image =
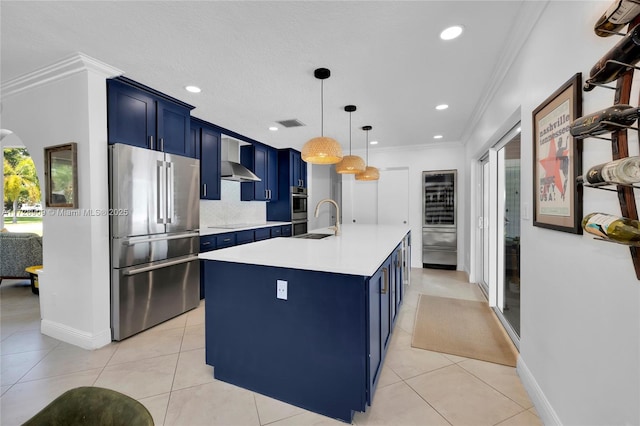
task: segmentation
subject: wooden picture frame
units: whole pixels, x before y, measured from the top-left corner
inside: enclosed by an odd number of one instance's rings
[[[533,127],[533,225],[564,232],[582,234],[582,185],[577,184],[576,179],[582,172],[582,141],[572,137],[569,131],[571,123],[582,115],[582,74],[578,73],[572,77],[532,112]]]
[[[44,157],[45,165],[45,200],[47,208],[61,208],[78,209],[78,184],[77,161],[77,143],[66,144],[48,147],[44,149],[45,153]]]

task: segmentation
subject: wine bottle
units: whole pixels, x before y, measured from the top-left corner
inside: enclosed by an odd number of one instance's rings
[[[634,245],[640,243],[640,222],[636,220],[604,213],[591,213],[583,218],[582,223],[582,228],[587,232],[600,237],[624,244]]]
[[[593,66],[590,72],[590,78],[585,81],[584,88],[585,92],[593,89],[596,84],[605,84],[613,81],[628,69],[628,65],[635,65],[640,59],[640,25],[635,27],[628,33],[611,49]],[[609,62],[611,60],[620,62],[624,64]]]
[[[601,37],[608,37],[614,33],[619,31],[627,24],[640,14],[640,5],[638,2],[631,0],[616,0],[605,12],[596,23],[594,27],[594,30],[597,35]]]
[[[623,129],[623,126],[628,126],[634,123],[640,114],[640,108],[633,107],[625,104],[618,104],[585,116],[579,118],[573,121],[570,126],[570,134],[577,139],[593,136]]]
[[[631,184],[640,182],[640,156],[623,158],[594,166],[589,169],[586,175],[586,179],[588,183],[595,184],[607,182],[614,183]]]

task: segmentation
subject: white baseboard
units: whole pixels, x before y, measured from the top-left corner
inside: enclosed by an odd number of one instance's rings
[[[563,426],[559,418],[529,369],[520,355],[517,361],[517,372],[525,389],[529,395],[540,418],[544,425],[549,426]]]
[[[111,343],[111,329],[107,329],[101,332],[94,334],[78,330],[62,324],[47,320],[41,320],[41,332],[46,335],[73,345],[90,350],[97,349]]]

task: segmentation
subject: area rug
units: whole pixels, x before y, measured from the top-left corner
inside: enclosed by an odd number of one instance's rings
[[[412,346],[418,348],[461,356],[515,367],[518,353],[515,347],[497,319],[487,302],[483,302],[424,295],[420,295],[412,339]]]

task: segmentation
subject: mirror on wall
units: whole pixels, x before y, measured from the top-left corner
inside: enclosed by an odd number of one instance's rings
[[[74,209],[78,208],[78,192],[77,188],[78,184],[77,173],[77,143],[69,143],[61,145],[45,147],[45,196],[46,207],[55,208],[70,208]]]

